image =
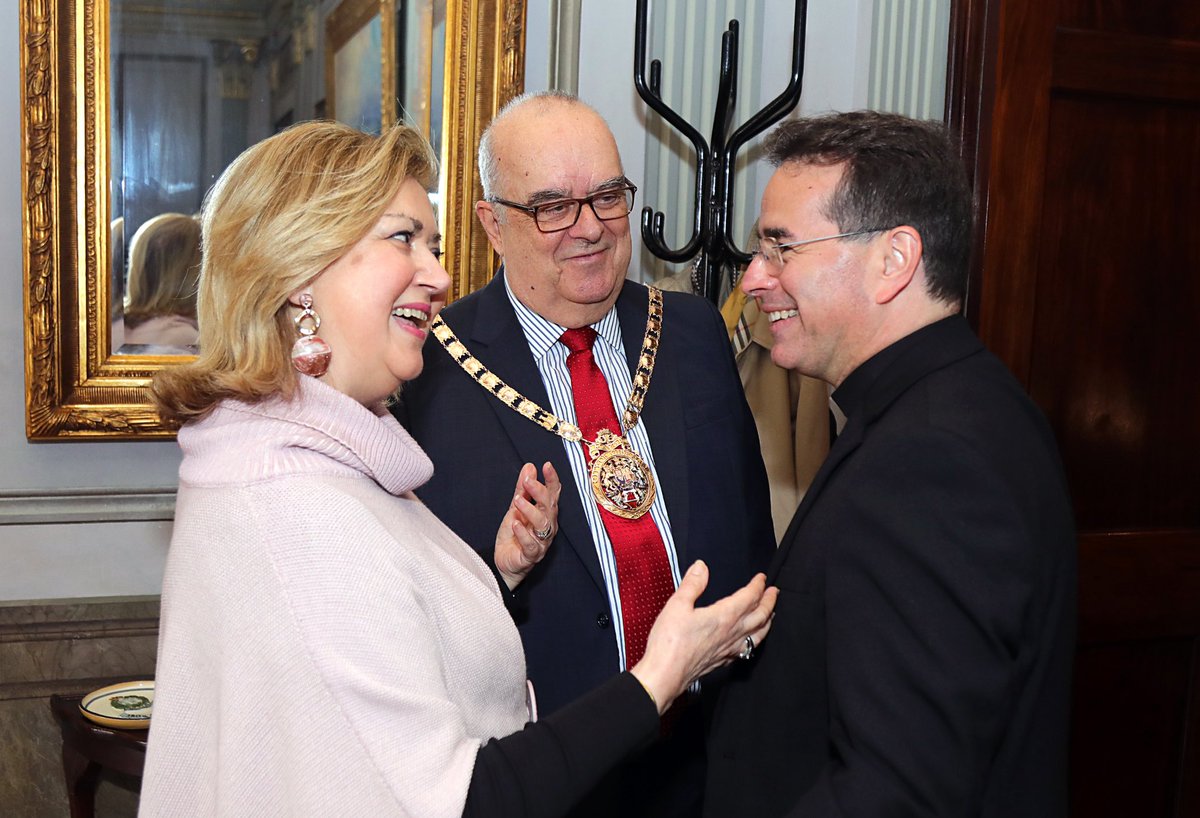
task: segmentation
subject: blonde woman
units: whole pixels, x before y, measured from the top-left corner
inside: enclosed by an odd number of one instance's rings
[[[153,386],[162,413],[181,422],[182,463],[174,533],[164,581],[156,699],[142,793],[141,815],[305,815],[422,816],[563,814],[617,760],[655,737],[660,715],[695,678],[737,656],[748,637],[760,642],[768,631],[776,595],[760,577],[707,609],[693,607],[708,578],[703,564],[692,567],[655,625],[643,661],[574,705],[539,723],[516,629],[503,600],[542,556],[556,529],[559,482],[551,467],[524,466],[495,542],[498,576],[411,494],[432,472],[433,464],[386,410],[384,401],[422,368],[421,345],[450,283],[440,263],[440,238],[426,191],[434,180],[430,149],[414,131],[399,127],[373,137],[334,123],[303,123],[250,148],[224,172],[205,204],[199,305],[201,353],[196,362],[162,372]]]

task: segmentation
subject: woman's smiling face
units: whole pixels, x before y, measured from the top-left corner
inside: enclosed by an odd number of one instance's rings
[[[414,178],[406,178],[380,219],[363,238],[291,299],[295,304],[301,292],[309,292],[322,323],[318,333],[329,345],[333,353],[323,381],[367,406],[373,405],[422,372],[421,350],[430,322],[444,304],[450,280],[440,261],[440,236],[428,194]]]

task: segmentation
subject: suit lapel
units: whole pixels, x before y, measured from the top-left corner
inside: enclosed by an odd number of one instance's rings
[[[502,278],[498,274],[481,293],[477,317],[469,338],[464,341],[472,353],[498,376],[527,398],[548,409],[550,404],[543,382],[506,292]],[[577,487],[560,438],[527,419],[493,397],[487,401],[522,462],[533,462],[540,470],[542,462],[551,461],[562,480],[564,493],[577,492]],[[577,554],[600,589],[605,587],[591,532],[581,506],[571,501],[559,504],[559,533],[556,539],[556,548],[566,544]]]
[[[768,572],[767,579],[768,584],[773,584],[787,560],[798,538],[801,523],[818,500],[830,477],[839,466],[862,442],[864,425],[857,416],[849,419],[841,434],[837,438],[814,478],[781,540]]]
[[[689,465],[684,429],[681,419],[683,415],[678,367],[672,366],[672,347],[669,340],[665,340],[660,347],[641,418],[651,442],[658,481],[657,491],[663,492],[679,564],[682,570],[687,564],[687,555],[689,508]],[[644,286],[627,281],[616,306],[627,364],[631,373],[635,373],[646,329],[648,301],[648,291]],[[663,339],[668,338],[670,320],[664,307]]]

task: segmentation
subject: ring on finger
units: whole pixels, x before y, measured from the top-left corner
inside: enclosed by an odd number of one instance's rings
[[[738,653],[737,658],[744,660],[748,660],[752,658],[755,645],[753,638],[749,635],[745,635],[744,649]]]
[[[552,526],[548,524],[543,529],[535,530],[533,533],[536,538],[543,541],[547,540],[550,536],[552,532]]]

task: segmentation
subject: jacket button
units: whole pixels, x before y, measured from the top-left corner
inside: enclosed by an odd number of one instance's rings
[[[602,629],[607,628],[610,623],[610,618],[609,614],[605,612],[602,612],[596,616],[596,625]]]

